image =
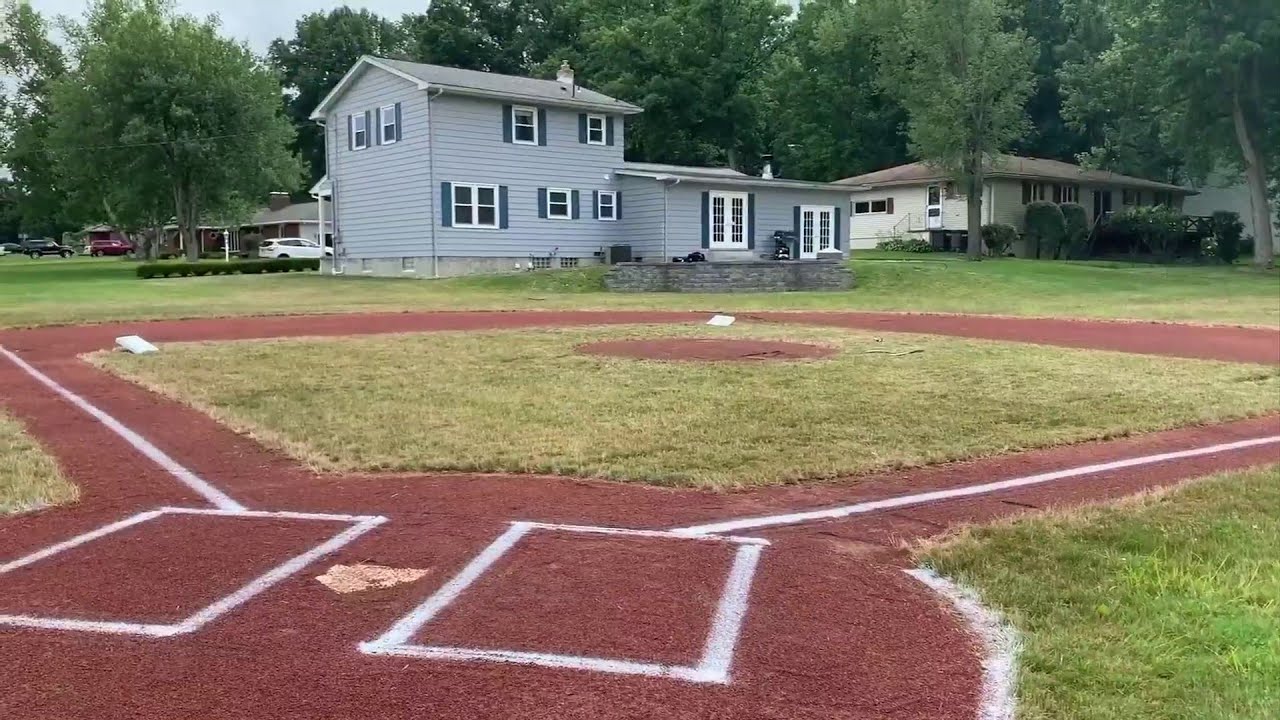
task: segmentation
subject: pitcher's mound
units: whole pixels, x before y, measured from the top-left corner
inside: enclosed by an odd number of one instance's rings
[[[778,341],[723,339],[661,338],[655,339],[608,341],[579,345],[576,350],[580,353],[653,360],[714,362],[725,361],[775,361],[798,360],[827,357],[836,353],[835,349],[817,345]]]

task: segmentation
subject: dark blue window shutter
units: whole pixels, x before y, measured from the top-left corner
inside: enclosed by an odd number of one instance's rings
[[[701,247],[704,249],[710,249],[711,220],[710,215],[710,195],[709,191],[703,191],[701,199]]]
[[[513,118],[511,105],[502,105],[503,121],[503,142],[508,143],[513,143]]]
[[[547,114],[545,110],[540,108],[537,112],[538,122],[538,144],[542,146],[547,145]]]
[[[383,145],[383,132],[382,128],[383,122],[383,110],[380,106],[376,111],[374,116],[376,121],[375,128],[376,126],[376,137],[375,141],[378,146]]]
[[[583,113],[578,115],[578,142],[585,145],[588,141],[588,118],[587,114]]]
[[[571,190],[571,218],[577,220],[580,216],[580,194],[578,190]]]
[[[508,186],[499,186],[499,229],[506,229],[509,227],[508,198]]]
[[[348,147],[349,151],[354,151],[354,115],[348,115]]]
[[[397,102],[395,105],[395,126],[396,132],[395,139],[399,142],[403,136],[402,130],[403,126],[402,111],[401,103]]]
[[[749,193],[747,200],[747,229],[747,246],[750,251],[755,248],[755,202],[756,198],[755,193]]]
[[[592,202],[593,219],[599,219],[599,205],[600,191],[593,191]]]
[[[798,243],[801,230],[801,206],[793,206],[793,229],[796,235]]]
[[[366,111],[365,114],[366,138],[366,147],[372,147],[372,143],[368,143],[368,139],[370,139],[373,132],[373,113],[370,111]],[[377,134],[381,135],[381,130],[379,129]]]
[[[453,198],[452,183],[448,182],[441,182],[441,222],[442,226],[449,227],[453,225]]]
[[[612,146],[615,144],[614,135],[614,116],[607,116],[605,122],[606,145]]]
[[[537,194],[538,210],[538,217],[543,219],[547,218],[547,188],[538,188]]]
[[[837,206],[834,210],[833,235],[833,247],[838,250],[842,248],[841,241],[841,207]]]
[[[617,191],[614,195],[614,207],[615,219],[622,220],[622,191]]]

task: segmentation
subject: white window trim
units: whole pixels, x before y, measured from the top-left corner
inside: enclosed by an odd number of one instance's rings
[[[369,129],[366,122],[366,114],[362,112],[350,115],[351,128],[352,134],[352,146],[354,150],[361,150],[369,148]],[[363,145],[359,139],[363,131],[364,137]],[[363,130],[359,129],[356,124],[365,125]]]
[[[601,115],[587,114],[587,144],[594,145],[603,146],[607,144],[607,121],[605,116]],[[592,123],[599,120],[600,139],[597,141],[592,141]]]
[[[451,201],[453,228],[472,229],[488,230],[499,229],[501,221],[500,195],[499,186],[493,184],[453,183],[451,189],[453,195]],[[492,189],[494,200],[494,220],[492,224],[478,223],[479,214],[478,210],[481,205],[478,201],[480,189]],[[459,223],[457,212],[457,191],[459,187],[466,187],[471,189],[472,197],[472,202],[466,206],[473,208],[471,223]]]
[[[547,188],[545,214],[547,219],[556,220],[571,220],[573,215],[572,200],[572,190],[565,188]],[[565,193],[565,204],[567,211],[566,215],[560,216],[552,214],[552,193]]]
[[[380,133],[379,140],[382,145],[396,144],[399,130],[397,126],[395,104],[380,107],[378,115],[380,119],[379,132]],[[386,130],[389,126],[396,129],[393,133],[391,139],[386,139]]]
[[[748,193],[712,191],[709,196],[709,216],[708,220],[711,224],[709,231],[709,243],[711,249],[744,249],[748,247],[749,222],[748,211],[749,200]],[[742,242],[732,242],[732,203],[733,199],[741,199],[743,208],[742,229]],[[724,198],[724,241],[719,243],[715,242],[715,219],[714,206],[716,198]]]
[[[597,197],[596,218],[601,221],[612,222],[617,221],[617,208],[616,191],[599,191]],[[612,211],[612,217],[604,217],[601,210],[604,206],[604,200],[607,196],[610,200],[609,206]]]
[[[539,126],[539,115],[537,109],[533,107],[523,106],[512,106],[511,110],[512,140],[512,144],[538,145],[538,140],[540,136],[541,130]],[[523,140],[518,138],[517,133],[516,112],[528,112],[531,116],[533,132],[533,136],[532,140]]]

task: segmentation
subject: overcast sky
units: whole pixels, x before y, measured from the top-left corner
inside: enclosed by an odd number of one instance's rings
[[[428,4],[427,0],[177,0],[176,5],[182,13],[200,16],[219,14],[225,34],[248,42],[255,51],[264,52],[271,41],[278,37],[292,37],[296,20],[309,12],[325,11],[345,5],[357,8],[367,8],[380,14],[398,18],[403,13],[422,11]],[[86,5],[85,0],[28,0],[35,9],[46,15],[67,14],[80,17]]]

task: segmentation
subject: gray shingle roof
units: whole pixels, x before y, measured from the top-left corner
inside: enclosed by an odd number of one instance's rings
[[[610,109],[626,114],[641,112],[641,108],[609,96],[579,86],[573,89],[555,80],[546,80],[391,59],[374,58],[378,61],[434,86],[452,88],[456,91],[502,96],[525,101],[560,105]]]
[[[744,174],[731,168],[719,167],[711,167],[689,166],[653,163],[633,162],[625,162],[623,169],[641,172],[666,173],[686,175],[705,175],[713,177],[746,177]]]
[[[257,213],[247,225],[252,226],[284,223],[317,222],[319,209],[316,201],[306,203],[296,203],[277,210],[272,210],[265,208]],[[332,221],[332,203],[325,203],[325,221]]]
[[[1074,183],[1111,185],[1194,194],[1191,190],[1180,186],[1106,171],[1086,169],[1076,165],[1054,160],[1011,156],[1004,156],[993,166],[988,169],[989,176],[1041,180],[1056,180]],[[945,179],[945,173],[923,162],[916,162],[839,180],[838,185],[862,185],[874,187],[914,184]]]

